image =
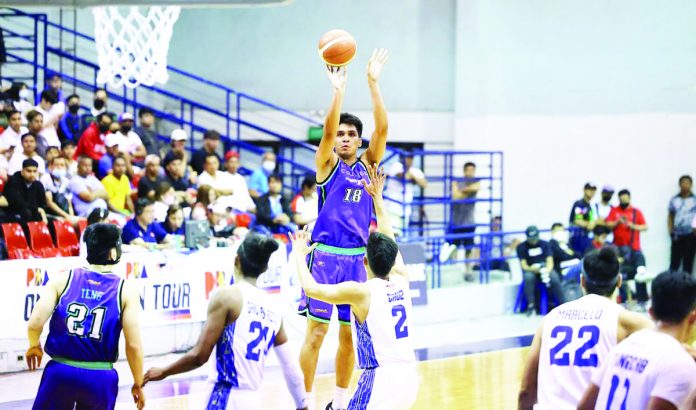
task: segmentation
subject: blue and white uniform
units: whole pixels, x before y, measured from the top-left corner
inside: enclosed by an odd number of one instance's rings
[[[208,402],[207,409],[230,409],[238,410],[263,408],[256,393],[263,379],[265,361],[273,346],[282,322],[280,311],[275,308],[265,292],[245,282],[237,284],[242,295],[242,309],[236,321],[225,327],[216,345],[216,368],[217,374]]]
[[[370,292],[370,303],[367,317],[363,323],[358,323],[353,315],[352,321],[354,342],[356,347],[359,367],[363,370],[355,393],[347,408],[356,410],[375,409],[383,410],[398,409],[409,409],[416,400],[419,383],[412,340],[410,336],[412,305],[408,280],[400,275],[390,275],[389,280],[374,278],[367,282]]]

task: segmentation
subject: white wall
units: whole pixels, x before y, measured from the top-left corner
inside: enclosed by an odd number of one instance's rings
[[[598,185],[611,184],[617,189],[628,188],[632,193],[633,203],[644,212],[649,228],[641,237],[649,268],[656,270],[667,268],[669,261],[669,239],[666,226],[668,200],[677,193],[677,181],[680,174],[693,173],[696,147],[692,137],[696,132],[696,115],[648,113],[616,116],[495,116],[457,119],[455,149],[505,150],[504,212],[506,228],[522,228],[530,224],[548,227],[555,221],[567,223],[572,203],[582,196],[582,186],[589,180]]]

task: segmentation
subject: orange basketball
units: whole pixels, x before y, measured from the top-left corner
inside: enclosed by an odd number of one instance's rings
[[[333,29],[324,34],[319,41],[318,48],[319,53],[325,63],[332,66],[343,66],[348,64],[355,56],[357,45],[355,40],[351,34],[344,30],[338,29]]]

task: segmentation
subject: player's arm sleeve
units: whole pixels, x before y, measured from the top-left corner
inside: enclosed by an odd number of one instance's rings
[[[522,380],[518,397],[518,410],[531,410],[533,407],[537,400],[537,381],[541,347],[541,339],[543,331],[543,322],[537,330],[531,345],[527,360],[526,366],[523,373]]]
[[[305,408],[307,405],[303,374],[296,359],[297,356],[287,342],[287,337],[282,324],[276,336],[274,350],[279,361],[287,387],[295,403],[297,409]]]
[[[122,320],[122,327],[125,339],[125,344],[127,360],[132,374],[134,378],[134,384],[141,387],[143,383],[143,352],[139,321],[139,314],[140,306],[138,293],[132,282],[125,280],[120,290],[123,303],[121,318]]]
[[[44,326],[53,312],[60,296],[64,291],[67,285],[68,279],[71,274],[66,277],[59,277],[49,282],[42,290],[40,298],[33,310],[28,323],[28,335],[30,346],[38,346],[40,343],[40,337]]]

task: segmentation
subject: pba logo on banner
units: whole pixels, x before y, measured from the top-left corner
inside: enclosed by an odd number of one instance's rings
[[[126,279],[131,279],[131,278],[135,279],[146,278],[148,277],[147,272],[145,265],[139,262],[126,262]]]
[[[34,286],[45,286],[49,279],[48,272],[41,268],[27,268],[27,274],[26,285],[27,287]]]
[[[210,294],[217,288],[225,285],[225,272],[220,270],[212,272],[206,271],[205,274],[205,294],[206,300],[210,300]],[[232,280],[229,282],[232,283]]]

